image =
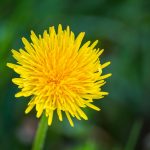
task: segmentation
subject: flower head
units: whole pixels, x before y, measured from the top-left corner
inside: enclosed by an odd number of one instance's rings
[[[101,64],[99,58],[103,51],[103,50],[96,49],[94,48],[99,41],[96,41],[90,45],[90,40],[81,46],[81,43],[85,33],[81,32],[76,38],[74,34],[68,26],[66,30],[62,30],[62,26],[59,24],[57,33],[54,28],[55,27],[50,27],[48,33],[45,29],[43,35],[36,36],[32,30],[31,33],[31,42],[27,41],[25,38],[21,38],[24,45],[24,49],[19,49],[19,52],[15,50],[12,50],[13,56],[17,61],[17,64],[7,63],[7,66],[13,69],[16,73],[20,74],[18,78],[13,78],[12,81],[17,85],[20,90],[14,97],[19,97],[23,96],[26,97],[31,96],[31,99],[25,112],[25,113],[29,113],[35,105],[37,113],[36,117],[40,117],[43,112],[48,118],[48,125],[51,125],[54,111],[57,112],[59,120],[63,121],[62,112],[65,112],[71,126],[74,126],[73,122],[71,117],[75,117],[79,120],[83,119],[87,120],[88,118],[84,112],[83,112],[82,108],[89,107],[98,111],[101,109],[92,104],[94,99],[100,99],[109,93],[101,91],[101,87],[106,83],[104,79],[112,75],[110,74],[102,75],[102,69],[109,65],[111,63],[109,62]]]

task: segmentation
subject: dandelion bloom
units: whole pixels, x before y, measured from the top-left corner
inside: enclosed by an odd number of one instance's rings
[[[31,42],[27,41],[25,38],[21,38],[24,45],[24,49],[19,49],[19,52],[15,50],[12,50],[13,56],[17,61],[17,64],[7,63],[7,66],[13,69],[16,73],[20,74],[18,78],[13,78],[12,81],[17,85],[20,90],[14,97],[19,97],[23,96],[26,97],[31,96],[31,99],[25,112],[25,113],[29,113],[35,105],[37,113],[36,117],[40,117],[43,111],[48,118],[48,125],[51,125],[53,118],[53,114],[56,109],[59,120],[63,121],[62,112],[65,112],[71,126],[74,126],[73,122],[71,117],[75,117],[79,120],[83,119],[87,120],[88,118],[82,109],[88,107],[98,111],[101,110],[93,104],[93,100],[102,98],[109,93],[101,91],[101,87],[106,83],[104,79],[112,75],[110,74],[102,75],[102,69],[109,65],[111,62],[107,62],[101,65],[99,58],[103,51],[98,49],[94,48],[99,41],[96,41],[90,45],[90,40],[81,46],[81,43],[85,33],[81,32],[76,38],[74,34],[68,26],[66,30],[62,30],[62,26],[59,24],[57,33],[54,28],[55,27],[50,27],[48,33],[45,29],[43,35],[36,36],[32,30],[31,33]]]

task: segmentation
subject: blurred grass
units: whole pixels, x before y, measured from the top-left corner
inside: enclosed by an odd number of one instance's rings
[[[134,122],[132,129],[131,127],[131,132],[129,138],[125,147],[125,150],[134,150],[138,139],[139,135],[140,134],[143,122],[142,120],[137,120],[136,122],[135,120],[135,124]]]
[[[44,29],[48,29],[49,26],[61,24],[65,27],[69,25],[76,35],[81,31],[86,31],[86,36],[84,41],[98,39],[100,42],[98,46],[105,49],[101,62],[112,60],[112,65],[106,69],[106,72],[112,72],[113,76],[107,80],[108,84],[103,88],[111,94],[105,98],[95,103],[101,107],[102,111],[98,113],[93,111],[87,110],[89,121],[75,122],[75,128],[70,128],[66,120],[63,124],[56,119],[53,126],[49,128],[45,149],[47,150],[52,149],[76,150],[80,149],[101,150],[122,150],[126,145],[127,141],[135,146],[136,150],[150,150],[148,143],[150,140],[147,138],[150,133],[150,103],[149,99],[150,95],[149,91],[150,79],[150,71],[149,67],[150,61],[150,44],[149,40],[150,34],[150,2],[141,0],[75,0],[77,1],[69,0],[46,0],[42,1],[38,0],[23,1],[15,0],[0,0],[0,74],[1,78],[0,83],[0,143],[1,149],[7,150],[14,149],[26,150],[31,148],[32,139],[32,133],[37,125],[37,121],[34,110],[29,116],[24,115],[24,111],[27,104],[28,99],[15,99],[14,95],[18,88],[11,83],[11,78],[17,75],[6,67],[6,62],[13,62],[10,51],[12,48],[17,49],[23,46],[20,38],[24,36],[29,39],[30,29],[34,30],[37,34],[42,33]],[[136,143],[130,139],[130,131],[132,136],[138,137],[134,129],[132,134],[132,126],[140,117],[143,121],[143,127],[138,138]],[[22,132],[26,129],[32,132]],[[139,127],[135,125],[135,130]],[[28,141],[24,139],[31,139]]]

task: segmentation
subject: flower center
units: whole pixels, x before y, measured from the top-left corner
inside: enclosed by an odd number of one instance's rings
[[[56,84],[60,84],[60,80],[56,79],[50,79],[46,82],[48,83],[52,83],[58,85]]]

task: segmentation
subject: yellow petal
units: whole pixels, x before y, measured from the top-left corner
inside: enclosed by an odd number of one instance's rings
[[[105,75],[104,75],[100,77],[101,79],[102,80],[111,76],[113,74],[110,73]]]
[[[11,63],[7,63],[7,65],[8,67],[13,69],[19,66]]]
[[[77,107],[77,111],[82,118],[86,120],[88,120],[88,118],[84,112],[77,106],[76,109]]]
[[[111,62],[107,62],[102,65],[101,66],[102,69],[106,67],[111,64]]]
[[[21,97],[22,96],[27,97],[31,95],[32,95],[32,91],[22,91],[17,93],[16,92],[15,97]]]
[[[62,33],[62,25],[60,23],[58,26],[58,34]]]
[[[98,56],[100,56],[104,51],[104,49],[103,49],[98,52]]]
[[[23,37],[22,40],[23,44],[24,43],[26,51],[31,55],[33,55],[35,52],[33,48],[29,42],[28,42],[26,38]]]
[[[81,32],[77,37],[75,41],[76,49],[78,50],[80,46],[82,41],[85,34],[85,32]]]
[[[36,104],[33,104],[29,105],[25,111],[26,114],[30,112],[33,108],[35,105]]]
[[[58,107],[57,112],[58,116],[60,121],[62,121],[62,113],[60,109]]]
[[[71,118],[69,113],[66,111],[65,110],[66,115],[71,126],[74,127],[74,124]]]
[[[100,92],[101,95],[108,95],[110,93],[106,92]]]
[[[90,47],[92,49],[97,45],[98,41],[97,39]]]
[[[42,115],[43,109],[43,105],[41,103],[39,108],[38,108],[36,117],[38,118]]]
[[[51,125],[53,118],[53,110],[50,110],[49,112],[48,123],[49,127]]]
[[[86,105],[91,108],[95,110],[100,111],[100,108],[99,108],[94,105],[90,103],[87,103]]]

